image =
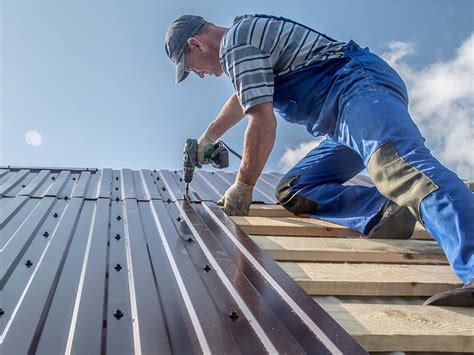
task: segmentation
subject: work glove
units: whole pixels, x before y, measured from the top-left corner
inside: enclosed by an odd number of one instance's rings
[[[231,216],[247,216],[249,213],[249,208],[252,202],[252,196],[253,186],[248,185],[242,182],[236,181],[225,193],[223,197],[216,203],[220,206],[224,208],[221,209],[227,214]]]
[[[204,132],[198,140],[198,145],[197,160],[198,164],[202,166],[203,165],[212,163],[209,157],[206,158],[206,155],[209,156],[208,152],[212,150],[214,145],[214,141],[208,136],[207,132]]]

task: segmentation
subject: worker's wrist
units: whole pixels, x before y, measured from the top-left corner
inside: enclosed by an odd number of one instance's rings
[[[235,186],[240,190],[245,192],[249,192],[253,190],[254,186],[254,185],[247,184],[241,181],[237,180],[235,182]]]
[[[198,138],[198,144],[201,145],[213,144],[215,143],[215,139],[212,138],[210,134],[206,131]]]

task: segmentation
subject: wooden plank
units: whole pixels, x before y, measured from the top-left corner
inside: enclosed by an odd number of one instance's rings
[[[255,204],[250,205],[249,216],[254,217],[275,217],[279,218],[284,217],[299,217],[297,216],[280,205]],[[416,227],[421,229],[425,229],[418,221]]]
[[[463,286],[451,270],[449,266],[441,265],[412,265],[390,264],[362,264],[340,263],[303,263],[282,262],[278,264],[310,295],[343,295],[366,296],[431,296],[437,293]]]
[[[474,308],[444,307],[436,307],[417,305],[362,304],[338,303],[340,304],[319,303],[365,350],[372,352],[381,351],[385,352],[394,351],[402,351],[443,352],[474,352]]]
[[[296,217],[296,215],[289,211],[285,209],[280,205],[255,204],[250,205],[249,216],[260,217]]]
[[[282,218],[266,217],[231,217],[236,224],[248,234],[263,235],[280,235],[303,236],[335,236],[354,237],[359,236],[359,234],[345,227],[341,226],[335,224],[314,219],[289,217]]]
[[[275,260],[284,261],[310,261],[319,262],[323,261],[344,262],[402,263],[415,264],[447,264],[447,260],[441,248],[434,241],[402,240],[361,239],[335,238],[308,238],[283,236],[250,236],[253,240]]]
[[[248,234],[260,235],[291,236],[320,237],[360,237],[359,234],[343,226],[310,218],[288,217],[279,218],[273,217],[231,217],[236,224],[239,225],[242,230]],[[424,228],[417,228],[414,233],[411,239],[432,239]]]

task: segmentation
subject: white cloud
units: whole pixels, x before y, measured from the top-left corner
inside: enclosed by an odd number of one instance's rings
[[[407,62],[406,58],[417,52],[413,43],[397,42],[388,43],[388,50],[381,56],[394,67],[404,80],[408,88],[410,100],[409,109],[412,116],[426,139],[426,143],[436,157],[449,168],[457,173],[462,178],[474,180],[474,73],[474,32],[460,46],[453,57],[447,60],[435,62],[417,70]],[[288,170],[312,148],[319,144],[320,140],[307,143],[303,143],[295,147],[287,147],[279,163],[282,171]]]
[[[297,145],[296,147],[292,146],[287,146],[278,164],[280,171],[285,172],[289,170],[292,167],[312,149],[320,144],[323,138],[320,138],[315,140]]]
[[[406,57],[417,52],[412,43],[393,42],[388,45],[389,49],[381,56],[397,70],[407,84],[410,100],[409,109],[412,116],[426,139],[427,146],[431,148],[433,153],[441,162],[454,171],[462,178],[474,179],[474,114],[474,32],[464,42],[457,50],[455,55],[448,60],[436,62],[417,70],[406,61]]]
[[[25,139],[26,143],[30,145],[37,146],[41,144],[42,140],[42,136],[39,132],[35,131],[27,131],[25,135]]]

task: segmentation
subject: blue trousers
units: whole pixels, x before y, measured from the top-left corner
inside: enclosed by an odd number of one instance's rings
[[[327,138],[317,147],[312,150],[285,175],[284,179],[293,177],[290,190],[291,194],[298,194],[315,203],[317,208],[312,217],[346,226],[366,236],[390,200],[394,200],[397,204],[409,206],[415,215],[442,248],[454,272],[465,284],[474,278],[474,199],[472,194],[461,180],[432,156],[424,144],[424,139],[408,113],[408,95],[403,81],[383,60],[368,51],[359,48],[350,54],[350,62],[339,69],[331,90],[337,93],[337,98],[331,100],[334,104],[331,109],[336,121],[331,131],[326,132]],[[366,168],[376,187],[346,186],[342,184]],[[404,181],[397,185],[398,180]]]

